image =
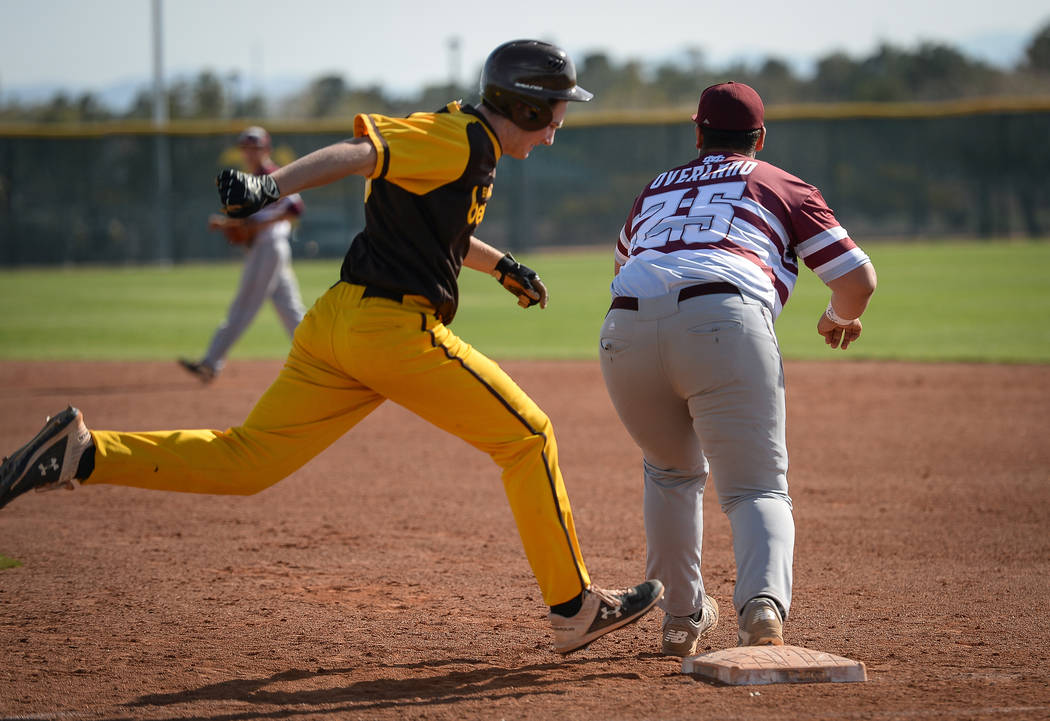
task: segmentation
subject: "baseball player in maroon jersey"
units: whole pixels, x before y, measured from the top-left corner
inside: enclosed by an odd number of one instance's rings
[[[662,650],[666,655],[692,656],[701,636],[718,622],[718,603],[706,594],[701,573],[702,495],[710,472],[722,507],[731,522],[737,573],[733,602],[737,614],[739,645],[780,645],[791,603],[794,526],[787,482],[784,375],[773,325],[795,286],[800,258],[831,290],[830,304],[817,322],[817,331],[831,347],[845,349],[862,334],[861,316],[877,283],[869,257],[849,238],[817,188],[755,157],[765,144],[764,106],[757,92],[747,85],[729,82],[709,87],[702,93],[695,117],[698,158],[658,174],[636,198],[616,243],[612,304],[601,330],[601,368],[611,399],[626,428],[643,452],[644,508],[647,538],[647,576],[664,582]]]
[[[292,267],[290,240],[293,222],[302,214],[304,204],[299,194],[292,194],[246,218],[238,219],[216,214],[209,218],[209,229],[223,232],[231,243],[244,246],[245,260],[238,289],[224,320],[215,331],[206,353],[200,360],[179,359],[180,365],[205,383],[212,381],[223,368],[227,353],[249,326],[266,300],[270,299],[288,335],[292,337],[306,311]],[[238,135],[238,145],[248,170],[255,174],[271,174],[279,168],[270,157],[271,141],[269,133],[263,127],[251,126]]]

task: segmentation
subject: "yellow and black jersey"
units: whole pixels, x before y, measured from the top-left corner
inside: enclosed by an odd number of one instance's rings
[[[347,282],[381,288],[392,293],[423,295],[434,304],[439,318],[447,324],[452,321],[458,302],[458,278],[472,233],[484,216],[501,150],[495,132],[475,108],[453,102],[438,112],[415,113],[404,119],[364,113],[355,117],[355,137],[369,136],[378,154],[375,170],[367,180],[365,191],[365,227],[354,239],[344,259],[340,277]]]

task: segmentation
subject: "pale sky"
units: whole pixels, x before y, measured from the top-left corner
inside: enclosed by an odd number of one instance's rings
[[[551,0],[475,3],[399,0],[361,2],[330,0],[163,0],[165,76],[191,76],[204,69],[241,75],[244,90],[271,85],[277,78],[313,78],[323,73],[338,73],[354,85],[380,84],[392,92],[412,92],[426,83],[445,83],[455,71],[464,83],[473,83],[487,53],[501,42],[523,36],[556,42],[578,59],[588,52],[602,50],[615,59],[661,60],[695,47],[701,50],[709,66],[717,67],[732,59],[776,56],[800,64],[839,49],[859,58],[885,42],[912,49],[921,41],[945,42],[979,59],[1013,62],[1033,35],[1050,20],[1050,7],[1045,0],[999,0],[979,3],[974,0],[837,0],[713,2],[670,0]],[[0,98],[34,86],[57,86],[73,92],[100,91],[119,83],[147,83],[152,74],[151,0],[0,0]],[[460,39],[459,63],[452,62],[449,39]]]

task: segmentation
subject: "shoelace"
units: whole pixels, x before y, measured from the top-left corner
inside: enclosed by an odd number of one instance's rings
[[[593,594],[597,596],[601,601],[613,608],[618,608],[622,606],[622,596],[626,595],[630,589],[602,589],[596,586],[592,585],[589,590]]]

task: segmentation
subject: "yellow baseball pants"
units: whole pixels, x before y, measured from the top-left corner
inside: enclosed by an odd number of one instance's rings
[[[168,491],[246,495],[256,493],[285,478],[348,431],[388,398],[491,456],[501,469],[504,486],[526,553],[547,606],[574,599],[590,582],[578,545],[570,506],[558,464],[556,442],[550,420],[498,365],[453,334],[434,314],[434,308],[421,296],[406,296],[402,302],[363,296],[364,287],[340,282],[319,298],[295,331],[292,349],[279,376],[259,400],[242,425],[225,430],[187,430],[144,432],[92,431],[96,450],[95,470],[85,483],[113,484]]]

